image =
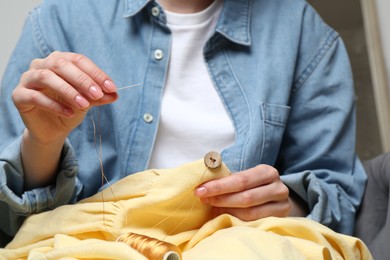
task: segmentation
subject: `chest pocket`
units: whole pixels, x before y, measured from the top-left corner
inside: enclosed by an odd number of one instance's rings
[[[284,132],[288,119],[290,110],[289,106],[278,105],[266,103],[262,103],[261,106],[261,110],[263,134],[263,145],[261,153],[261,161],[264,163],[274,164],[280,147]]]

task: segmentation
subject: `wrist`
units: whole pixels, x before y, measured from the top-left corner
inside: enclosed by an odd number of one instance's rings
[[[49,146],[58,147],[62,147],[67,137],[65,136],[60,136],[53,139],[49,139],[35,135],[30,131],[26,128],[23,133],[23,143],[28,143],[37,147],[51,147]]]
[[[62,149],[66,138],[60,138],[49,142],[38,139],[27,130],[24,130],[23,139],[21,146],[21,155],[24,172],[25,186],[26,190],[45,186],[53,182],[55,178],[61,158]]]

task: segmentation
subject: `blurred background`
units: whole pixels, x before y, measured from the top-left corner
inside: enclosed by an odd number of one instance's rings
[[[307,0],[317,11],[327,23],[339,32],[344,41],[347,48],[352,66],[354,76],[357,102],[357,152],[362,159],[368,159],[386,151],[390,151],[390,90],[390,17],[388,14],[390,10],[390,1],[385,0]]]
[[[42,2],[42,0],[1,0],[0,3],[0,63],[0,78],[3,74],[9,57],[16,43],[20,33],[26,17],[31,10]]]
[[[357,152],[362,159],[368,159],[386,151],[390,151],[390,83],[390,18],[388,14],[390,10],[390,0],[308,0],[327,23],[339,32],[345,43],[349,54],[353,70],[355,82],[357,107]],[[0,78],[4,72],[8,59],[17,40],[28,12],[43,1],[41,0],[0,0],[0,7]]]

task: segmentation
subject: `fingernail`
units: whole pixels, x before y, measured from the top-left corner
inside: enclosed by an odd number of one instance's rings
[[[107,91],[111,93],[111,92],[115,92],[116,91],[116,87],[114,83],[110,80],[106,80],[104,83],[104,86],[106,90]]]
[[[89,100],[87,100],[83,97],[79,95],[75,97],[75,101],[76,103],[79,107],[80,108],[85,108],[89,106],[90,105],[88,101]]]
[[[201,197],[207,194],[207,189],[204,187],[200,187],[196,189],[196,195]]]
[[[99,98],[103,97],[104,94],[103,93],[100,89],[95,86],[91,86],[89,89],[89,92],[92,98],[95,99],[101,99]]]

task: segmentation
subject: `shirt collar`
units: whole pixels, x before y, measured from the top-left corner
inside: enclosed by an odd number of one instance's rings
[[[152,1],[153,0],[124,0],[124,17],[130,17],[135,15],[145,7],[148,3]]]
[[[248,46],[251,45],[250,25],[252,12],[251,13],[252,3],[253,0],[224,0],[224,6],[219,20],[216,29],[216,31],[231,41],[236,43]],[[145,7],[148,3],[154,0],[124,0],[125,6],[124,17],[130,17],[135,15]]]
[[[251,38],[250,29],[252,10],[252,0],[224,0],[224,6],[219,20],[216,29],[219,33],[223,35],[228,39],[236,43],[249,46],[251,43]]]

